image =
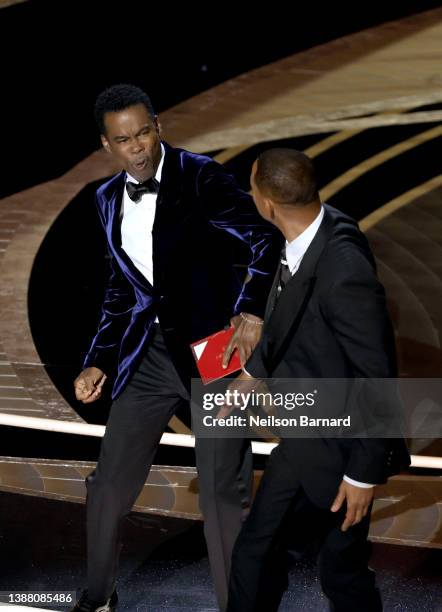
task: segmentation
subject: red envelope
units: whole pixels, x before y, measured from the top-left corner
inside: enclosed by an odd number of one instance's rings
[[[218,332],[191,344],[191,348],[195,358],[198,369],[200,373],[203,384],[208,384],[225,376],[241,369],[239,353],[236,348],[231,357],[228,367],[225,370],[222,366],[222,362],[224,351],[228,344],[234,332],[234,327],[229,328]]]

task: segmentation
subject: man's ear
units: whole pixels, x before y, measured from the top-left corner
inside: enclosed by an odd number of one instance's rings
[[[275,216],[275,206],[273,202],[268,198],[264,198],[264,204],[267,216],[268,219],[273,220],[274,220]]]
[[[161,136],[162,131],[162,127],[158,116],[156,115],[154,118],[154,124],[158,135]]]
[[[111,151],[109,143],[105,135],[101,134],[101,140],[103,148],[105,149],[107,153],[111,153]]]

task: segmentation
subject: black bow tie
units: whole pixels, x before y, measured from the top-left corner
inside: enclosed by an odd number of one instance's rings
[[[157,194],[159,190],[159,182],[153,177],[142,183],[137,184],[130,181],[126,181],[126,186],[127,192],[130,198],[135,202],[139,202],[142,196],[142,195],[150,193]]]

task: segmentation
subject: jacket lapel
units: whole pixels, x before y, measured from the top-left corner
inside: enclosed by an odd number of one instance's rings
[[[120,216],[125,184],[125,172],[123,171],[117,177],[111,193],[105,194],[108,198],[109,214],[109,242],[116,256],[119,249],[121,250],[121,221]]]
[[[333,220],[326,207],[324,217],[318,231],[303,258],[300,267],[288,282],[277,300],[273,299],[274,307],[270,312],[266,328],[268,339],[268,352],[269,376],[283,356],[288,345],[295,334],[314,289],[316,268],[321,255],[330,237],[333,227]],[[269,299],[270,309],[272,304],[270,300],[272,293],[276,294],[279,276],[278,269]]]
[[[279,281],[280,276],[281,262],[279,262],[274,278],[272,286],[270,290],[266,305],[264,317],[264,323],[267,324],[270,318],[276,303],[278,291]]]
[[[121,209],[125,184],[125,172],[123,171],[116,177],[115,181],[112,185],[112,191],[105,192],[105,197],[108,197],[107,203],[109,208],[109,213],[107,225],[108,242],[112,252],[119,263],[120,267],[126,274],[132,283],[146,293],[152,294],[153,288],[151,284],[137,268],[122,247],[121,226]]]
[[[165,151],[165,155],[159,191],[157,199],[157,211],[160,207],[169,209],[178,206],[181,200],[183,187],[183,169],[181,161],[180,151],[172,147],[163,141],[162,143]]]
[[[159,289],[163,282],[168,270],[174,270],[176,266],[176,249],[183,237],[185,219],[191,214],[190,206],[186,206],[186,199],[183,195],[184,183],[183,157],[180,150],[172,147],[163,141],[165,156],[157,203],[155,219],[152,231],[153,245],[153,255],[154,285]],[[195,193],[195,186],[191,185],[190,187]]]

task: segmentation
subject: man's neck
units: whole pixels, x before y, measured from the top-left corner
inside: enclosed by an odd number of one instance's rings
[[[316,202],[303,207],[289,209],[291,208],[285,208],[281,213],[277,225],[289,244],[300,235],[310,226],[320,213],[321,209],[321,203],[319,200]]]

